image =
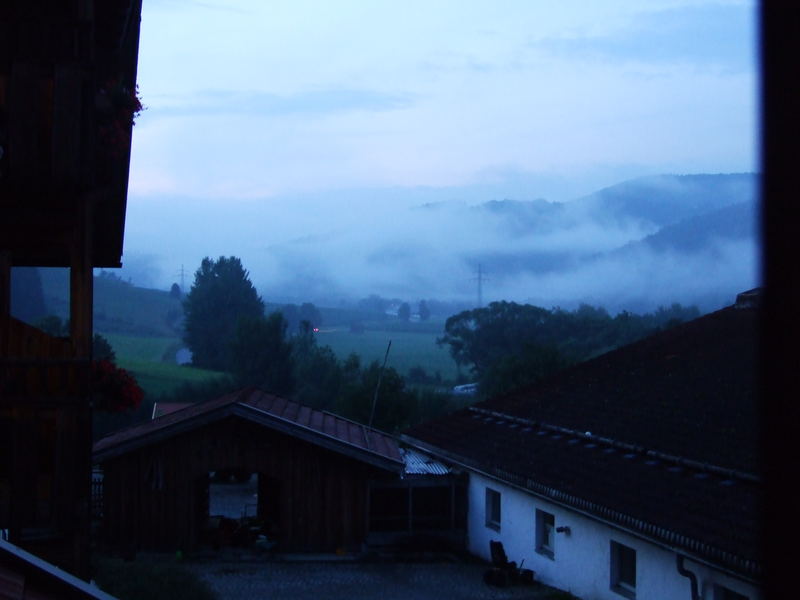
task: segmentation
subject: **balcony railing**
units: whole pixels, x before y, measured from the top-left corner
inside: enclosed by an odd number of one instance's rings
[[[90,361],[86,358],[76,358],[71,344],[68,339],[53,337],[32,326],[12,318],[10,322],[9,346],[4,356],[0,356],[0,404],[12,404],[18,402],[82,401],[88,397],[90,377]]]

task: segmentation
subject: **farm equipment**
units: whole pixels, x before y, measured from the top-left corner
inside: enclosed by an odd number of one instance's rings
[[[503,547],[502,542],[492,540],[490,543],[490,550],[492,566],[484,573],[484,581],[489,585],[501,587],[506,587],[513,584],[522,585],[532,585],[534,582],[534,572],[529,569],[523,569],[524,559],[518,567],[516,561],[509,561]]]

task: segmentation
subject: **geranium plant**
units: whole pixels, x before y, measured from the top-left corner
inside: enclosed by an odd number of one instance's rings
[[[111,155],[117,157],[125,153],[130,141],[130,130],[137,116],[144,110],[139,93],[138,85],[133,88],[128,87],[118,78],[110,78],[99,90],[96,97],[96,106],[98,110],[99,118],[98,134],[104,145]]]
[[[92,361],[92,389],[95,409],[112,412],[120,412],[128,410],[134,410],[140,406],[144,393],[132,375],[124,369],[118,367],[109,360]]]

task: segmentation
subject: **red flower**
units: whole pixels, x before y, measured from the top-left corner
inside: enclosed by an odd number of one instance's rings
[[[144,392],[130,373],[107,360],[92,361],[92,387],[95,409],[117,412],[138,408],[144,396]]]

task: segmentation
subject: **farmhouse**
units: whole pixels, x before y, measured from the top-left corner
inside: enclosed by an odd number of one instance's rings
[[[0,8],[0,260],[0,535],[13,544],[83,578],[88,577],[90,479],[91,475],[91,371],[93,267],[119,267],[122,253],[133,116],[139,106],[135,93],[141,3],[135,0],[64,0],[60,2],[3,2]],[[11,268],[23,266],[61,267],[70,269],[69,337],[55,338],[10,315]],[[2,564],[19,564],[7,553],[0,555]]]
[[[451,537],[458,528],[463,532],[464,510],[456,503],[456,481],[447,468],[419,459],[417,454],[402,451],[393,437],[340,417],[253,389],[247,389],[166,414],[146,423],[106,436],[94,445],[94,461],[102,467],[104,480],[102,537],[108,545],[128,550],[193,550],[208,540],[203,536],[209,521],[209,474],[218,471],[241,471],[258,474],[256,515],[269,536],[285,551],[360,551],[369,540],[384,544],[399,537],[432,532]]]
[[[541,384],[473,406],[408,430],[402,440],[468,474],[467,544],[471,552],[489,559],[489,540],[501,540],[510,560],[523,561],[544,582],[586,598],[615,600],[621,598],[758,599],[761,575],[758,511],[762,493],[757,457],[757,415],[755,378],[757,291],[741,294],[736,304],[578,365]]]

